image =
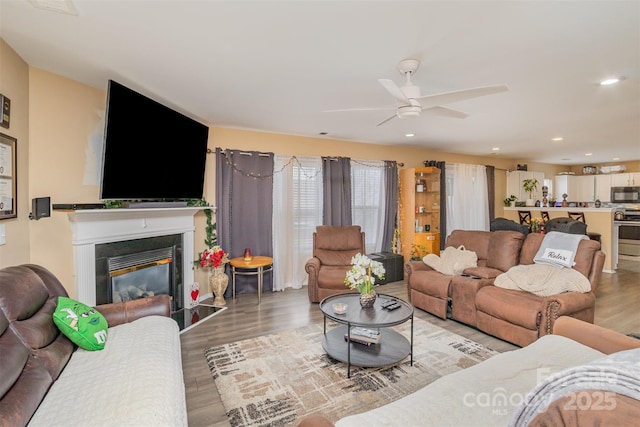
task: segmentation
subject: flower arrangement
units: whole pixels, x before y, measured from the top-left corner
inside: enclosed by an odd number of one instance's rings
[[[229,262],[229,258],[228,253],[223,250],[220,246],[215,246],[212,248],[210,248],[203,251],[200,257],[200,266],[205,267],[210,267],[215,268],[223,266]]]
[[[530,221],[529,222],[529,226],[530,232],[536,233],[539,232],[544,229],[544,221],[542,218],[536,217],[532,217]]]
[[[385,270],[382,263],[372,260],[365,255],[358,253],[351,260],[352,267],[347,273],[344,282],[350,289],[356,289],[362,294],[366,294],[371,293],[375,284],[375,276],[381,280],[384,279]]]

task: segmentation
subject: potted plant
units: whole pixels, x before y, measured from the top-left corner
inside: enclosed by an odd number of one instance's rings
[[[517,199],[517,196],[516,196],[512,194],[503,201],[505,207],[514,207]]]
[[[538,181],[538,180],[534,178],[529,178],[531,179],[524,179],[523,182],[523,188],[525,192],[529,194],[529,198],[526,201],[526,206],[534,206],[535,202],[532,197],[532,193],[537,189]]]
[[[344,282],[350,289],[357,289],[360,293],[360,303],[363,308],[371,308],[375,301],[377,295],[373,289],[375,285],[375,278],[384,279],[385,269],[381,262],[371,260],[365,255],[358,253],[351,260],[352,267],[346,274]]]

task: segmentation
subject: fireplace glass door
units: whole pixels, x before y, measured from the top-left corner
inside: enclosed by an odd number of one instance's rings
[[[164,294],[171,295],[172,286],[175,281],[172,265],[175,256],[173,247],[148,251],[127,255],[107,258],[110,284],[109,288],[111,301],[115,303]]]

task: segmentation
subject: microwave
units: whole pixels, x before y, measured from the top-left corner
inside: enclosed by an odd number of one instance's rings
[[[611,202],[616,203],[636,203],[640,202],[640,187],[636,186],[628,186],[624,187],[611,187]]]

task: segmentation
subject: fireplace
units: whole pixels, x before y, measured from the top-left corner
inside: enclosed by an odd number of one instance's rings
[[[166,294],[172,298],[171,311],[177,311],[184,307],[183,294],[184,284],[182,280],[182,235],[172,235],[105,243],[95,245],[96,291],[96,303],[100,304],[125,301],[157,295]]]
[[[197,207],[180,208],[101,209],[74,210],[67,213],[71,226],[74,257],[75,294],[77,299],[91,306],[108,301],[109,272],[107,262],[98,263],[96,257],[116,257],[133,253],[151,251],[175,246],[175,252],[172,263],[172,269],[175,276],[173,287],[174,304],[177,310],[190,300],[190,291],[194,281],[193,264],[189,261],[194,259],[194,215],[203,208]],[[101,252],[113,244],[112,248],[120,249],[140,243],[144,245],[133,249],[118,253]],[[157,238],[169,239],[169,243],[158,243]],[[98,285],[99,281],[107,284]]]

